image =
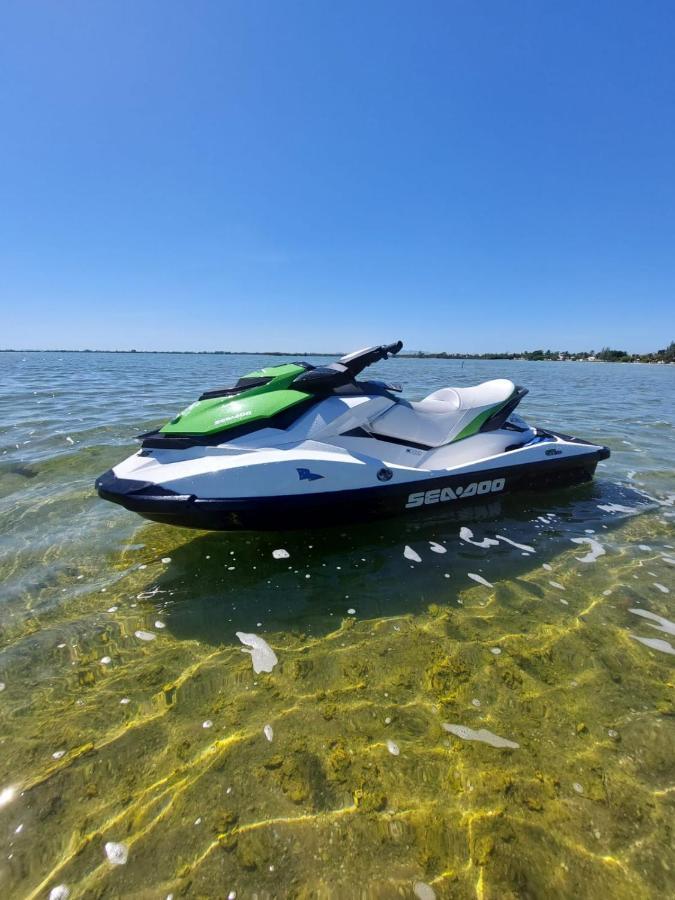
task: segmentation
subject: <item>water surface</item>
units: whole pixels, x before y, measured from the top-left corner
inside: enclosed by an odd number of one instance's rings
[[[47,898],[52,887],[67,885],[73,897],[299,897],[413,897],[428,884],[438,897],[654,897],[675,893],[673,851],[673,701],[675,558],[675,367],[616,364],[390,360],[372,374],[401,382],[412,399],[446,384],[465,385],[503,375],[531,389],[520,410],[525,419],[611,446],[592,484],[416,518],[289,534],[209,534],[151,524],[94,496],[93,478],[134,450],[133,435],[158,425],[201,393],[279,358],[227,356],[0,353],[0,896]],[[257,675],[235,632],[263,636],[279,658],[272,672]],[[113,866],[105,854],[108,842],[126,845],[127,862]]]

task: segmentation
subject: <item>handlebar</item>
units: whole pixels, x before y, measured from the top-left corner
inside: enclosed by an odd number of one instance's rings
[[[399,341],[388,345],[382,345],[363,349],[344,356],[338,361],[325,366],[311,367],[301,373],[293,380],[293,384],[300,390],[312,393],[326,393],[348,384],[361,372],[368,366],[380,360],[386,359],[391,355],[397,354],[403,348],[403,343]]]
[[[389,356],[397,354],[403,348],[403,341],[398,341],[388,345],[381,345],[357,351],[342,357],[339,361],[348,371],[351,377],[355,377],[357,375],[367,367],[381,360],[386,360]]]

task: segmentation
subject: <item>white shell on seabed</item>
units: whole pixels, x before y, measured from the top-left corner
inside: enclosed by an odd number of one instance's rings
[[[272,742],[274,735],[273,728],[269,723],[264,726],[263,732],[266,738],[270,742]]]
[[[271,672],[278,662],[278,658],[272,649],[265,640],[253,633],[245,633],[237,631],[236,635],[241,642],[248,648],[241,651],[251,654],[254,672],[257,674],[261,672]]]
[[[66,750],[59,750],[52,753],[52,758],[56,760],[60,759],[66,754]]]
[[[648,619],[657,624],[651,624],[651,627],[668,634],[675,635],[675,623],[659,615],[647,610],[636,608],[631,608],[628,612],[642,617]]]
[[[68,886],[64,884],[61,884],[51,889],[49,896],[49,900],[68,900],[70,894],[70,890]]]
[[[5,683],[0,681],[0,692],[4,691],[6,686]]]
[[[464,740],[481,742],[497,748],[519,749],[519,744],[510,740],[501,737],[485,729],[481,729],[475,730],[463,725],[455,724],[443,723],[442,727],[446,731]]]
[[[439,554],[443,554],[447,553],[447,548],[443,546],[443,545],[433,541],[429,541],[430,549],[434,552]]]
[[[274,559],[286,559],[290,557],[290,555],[288,551],[282,548],[273,550],[272,554]]]
[[[630,637],[638,641],[651,649],[671,655],[675,655],[675,649],[667,640],[652,638],[647,638],[636,635],[630,634]]]
[[[595,561],[600,556],[605,555],[606,551],[598,541],[591,538],[578,538],[570,538],[571,542],[578,544],[587,544],[591,546],[589,552],[582,557],[574,557],[579,561],[585,563],[590,563]]]
[[[145,641],[151,641],[156,639],[156,635],[154,633],[142,630],[138,630],[133,634],[139,639]]]
[[[469,572],[467,574],[469,578],[482,585],[489,587],[494,587],[494,585],[481,576],[475,573]]]
[[[436,900],[436,894],[433,888],[425,882],[418,881],[413,884],[413,891],[418,900]]]
[[[109,862],[113,865],[125,865],[128,859],[128,847],[122,843],[110,842],[106,842],[104,849]]]
[[[403,554],[405,558],[418,563],[422,561],[420,555],[413,549],[407,544],[404,549],[404,554]]]
[[[529,553],[533,553],[536,551],[531,545],[521,544],[501,535],[494,536],[500,541],[504,542],[516,548]]]
[[[207,729],[212,728],[213,724],[212,720],[208,719],[202,723],[202,728]]]
[[[0,790],[0,808],[6,805],[14,799],[16,795],[16,788],[10,786]]]
[[[475,541],[473,531],[467,527],[464,526],[460,528],[460,539],[466,542],[485,549],[491,546],[497,546],[499,542],[497,540],[485,537],[482,541]]]
[[[400,750],[397,744],[393,741],[389,739],[386,743],[387,744],[387,748],[390,754],[397,756],[400,754]]]

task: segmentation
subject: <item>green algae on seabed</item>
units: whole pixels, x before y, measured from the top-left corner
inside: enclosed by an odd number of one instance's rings
[[[0,810],[0,825],[9,841],[0,865],[3,896],[44,897],[56,884],[69,884],[73,897],[224,897],[231,890],[243,897],[412,897],[414,882],[426,882],[441,897],[647,897],[675,892],[672,850],[673,808],[673,660],[632,640],[631,633],[655,632],[628,612],[639,603],[667,618],[668,596],[650,588],[653,581],[672,586],[674,568],[657,553],[609,553],[588,567],[577,561],[578,547],[563,550],[543,567],[536,555],[492,589],[467,581],[458,589],[439,578],[422,605],[365,618],[347,616],[348,599],[336,598],[344,617],[317,613],[298,627],[264,631],[279,660],[273,672],[256,674],[229,624],[229,641],[181,636],[179,596],[192,572],[171,573],[162,556],[180,567],[180,533],[147,525],[148,548],[126,552],[116,563],[121,579],[107,592],[84,593],[39,618],[40,629],[13,632],[14,658],[2,675],[0,789],[14,787],[18,795]],[[625,521],[613,537],[625,546],[668,544],[670,527],[654,513]],[[519,744],[517,749],[500,749],[447,734],[444,721],[487,730]],[[112,841],[128,846],[128,863],[112,867],[103,846]],[[151,630],[159,613],[168,626],[149,644],[134,637],[136,630]],[[88,611],[91,627],[73,626]],[[273,742],[262,733],[266,723],[273,726]]]

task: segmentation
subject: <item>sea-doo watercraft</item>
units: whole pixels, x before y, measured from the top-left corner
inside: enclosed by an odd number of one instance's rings
[[[356,379],[365,368],[402,350],[401,341],[353,352],[326,366],[300,362],[264,368],[240,378],[235,386],[208,391],[160,429],[141,435],[141,449],[96,480],[98,495],[154,521],[205,529],[282,529],[426,511],[497,497],[518,490],[571,484],[592,479],[598,461],[609,457],[608,448],[526,424],[513,412],[528,391],[506,379],[491,380],[472,387],[442,387],[416,403],[400,398],[400,385]]]

